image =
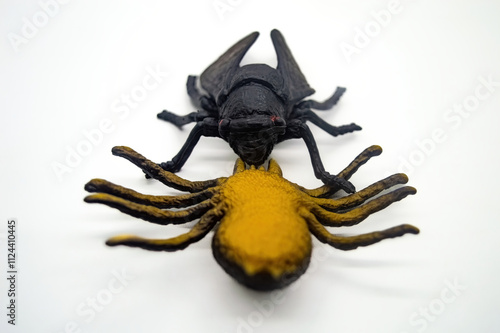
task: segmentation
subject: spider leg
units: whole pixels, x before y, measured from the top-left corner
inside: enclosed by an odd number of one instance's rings
[[[199,203],[207,199],[211,198],[218,189],[218,187],[210,188],[199,192],[175,196],[159,195],[145,195],[128,188],[118,185],[102,179],[92,179],[84,187],[87,192],[97,192],[110,194],[114,196],[140,204],[147,205],[159,208],[181,208],[191,206]]]
[[[198,192],[218,185],[226,179],[224,177],[205,181],[189,181],[165,170],[157,164],[149,160],[132,149],[124,146],[117,146],[112,148],[112,153],[117,156],[123,157],[142,169],[144,173],[168,186],[182,191],[193,192]]]
[[[363,165],[372,157],[380,155],[382,152],[382,148],[377,145],[373,145],[365,149],[362,153],[361,153],[344,169],[340,172],[338,176],[343,178],[348,179]]]
[[[338,227],[343,226],[351,226],[357,224],[367,218],[371,214],[381,210],[393,203],[401,200],[407,196],[416,193],[416,189],[409,186],[404,186],[389,193],[381,196],[368,202],[345,213],[334,213],[322,208],[318,205],[314,205],[311,207],[311,211],[318,219],[321,224],[328,226],[334,226]]]
[[[382,147],[374,145],[367,148],[360,154],[343,170],[336,176],[347,180],[358,170],[360,166],[364,165],[369,159],[382,153]],[[318,188],[314,189],[306,189],[302,187],[297,185],[302,191],[313,197],[328,197],[332,195],[342,188],[338,186],[324,185]]]
[[[87,196],[83,200],[88,203],[99,203],[104,204],[110,207],[115,208],[124,213],[143,220],[157,224],[163,225],[174,224],[180,224],[188,222],[200,217],[213,207],[213,203],[209,200],[205,200],[197,205],[184,210],[174,211],[163,210],[159,208],[147,205],[140,204],[118,197],[104,193],[98,193]]]
[[[298,108],[306,108],[306,109],[310,108],[318,110],[327,110],[331,109],[334,105],[336,105],[339,100],[346,90],[346,88],[342,87],[337,87],[335,91],[332,95],[332,96],[323,102],[319,102],[312,100],[308,100],[301,102],[298,106]]]
[[[404,184],[408,182],[408,178],[405,174],[399,173],[400,174],[395,174],[377,182],[369,186],[364,189],[350,195],[337,199],[315,198],[311,198],[313,202],[330,211],[336,211],[348,209],[357,206],[361,204],[370,198],[391,187],[400,184]]]
[[[148,239],[130,235],[121,235],[110,238],[106,243],[109,246],[123,245],[131,247],[137,247],[148,250],[155,251],[175,251],[184,249],[189,245],[200,240],[212,229],[222,216],[222,209],[215,207],[207,212],[193,228],[188,232],[172,238],[166,239]]]
[[[355,236],[339,236],[331,234],[326,228],[317,221],[313,214],[307,217],[307,223],[312,234],[320,241],[341,250],[350,250],[355,249],[360,246],[366,246],[371,245],[385,239],[399,237],[408,233],[415,234],[419,234],[419,229],[411,225],[405,224],[390,228],[385,230],[368,233]]]

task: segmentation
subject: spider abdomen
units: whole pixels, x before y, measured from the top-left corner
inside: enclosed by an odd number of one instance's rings
[[[283,287],[296,280],[306,269],[310,259],[312,248],[311,236],[306,222],[299,211],[303,197],[291,184],[278,175],[265,171],[252,169],[244,171],[233,176],[224,184],[220,194],[226,204],[226,213],[219,226],[213,239],[212,247],[215,258],[226,272],[245,285],[253,289],[262,290],[268,290]]]

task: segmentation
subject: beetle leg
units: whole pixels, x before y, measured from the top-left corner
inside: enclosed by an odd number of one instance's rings
[[[312,204],[311,211],[323,225],[339,227],[356,225],[368,217],[368,216],[385,208],[393,203],[401,200],[408,196],[416,193],[416,189],[409,186],[405,186],[388,193],[344,213],[337,213],[331,212],[315,204]]]
[[[138,167],[142,169],[144,173],[150,177],[156,179],[167,186],[183,191],[192,192],[199,192],[205,189],[219,185],[219,184],[226,179],[223,177],[205,181],[189,181],[178,176],[171,172],[164,170],[157,164],[147,159],[129,147],[121,146],[113,147],[112,152],[114,155],[122,157],[128,160]]]
[[[357,131],[362,129],[361,127],[353,123],[346,125],[338,126],[334,126],[328,123],[311,110],[307,110],[304,114],[306,120],[308,120],[328,133],[334,137],[340,135]]]
[[[175,211],[162,210],[162,209],[156,207],[135,203],[125,199],[104,193],[99,193],[86,196],[83,200],[88,203],[99,203],[104,204],[110,207],[115,208],[124,213],[143,220],[157,224],[163,225],[174,224],[179,224],[186,223],[195,219],[199,218],[209,210],[213,205],[210,200],[206,200],[195,206],[183,210]]]
[[[349,209],[359,205],[383,191],[393,186],[400,184],[404,184],[408,182],[408,178],[405,174],[399,173],[401,174],[395,174],[377,182],[357,192],[347,196],[336,199],[318,198],[311,197],[311,200],[320,206],[330,211],[339,211]]]
[[[133,247],[137,247],[148,250],[155,251],[175,251],[184,249],[189,245],[202,239],[212,229],[222,216],[222,210],[216,207],[206,213],[194,227],[188,232],[172,238],[166,239],[148,239],[130,235],[121,235],[110,238],[106,243],[109,246],[123,245]]]
[[[172,172],[176,172],[180,170],[187,160],[201,137],[202,136],[219,137],[218,124],[214,117],[206,117],[202,122],[198,122],[191,131],[186,141],[177,154],[173,157],[171,161],[163,162],[159,164],[164,170]]]
[[[353,174],[372,157],[380,155],[382,153],[382,149],[380,146],[374,145],[367,148],[361,153],[343,170],[336,176],[347,180],[350,179]],[[308,194],[313,197],[329,197],[338,191],[341,187],[335,186],[324,185],[318,188],[314,189],[306,189],[298,185],[297,186],[304,192]]]
[[[186,85],[188,94],[191,98],[192,102],[197,108],[201,108],[203,110],[195,111],[183,116],[180,116],[166,110],[164,110],[156,116],[158,118],[164,120],[171,123],[179,128],[183,126],[192,122],[197,122],[202,121],[206,118],[217,113],[217,109],[215,103],[212,99],[201,92],[196,85],[197,80],[197,76],[189,76]]]
[[[298,108],[304,108],[308,109],[310,108],[318,110],[327,110],[331,109],[334,105],[336,105],[339,100],[346,90],[346,88],[342,87],[337,87],[333,95],[323,102],[319,102],[312,100],[307,100],[302,102],[298,104]]]
[[[97,193],[105,193],[140,204],[152,206],[159,208],[181,208],[194,205],[212,197],[217,191],[219,187],[214,187],[198,192],[187,194],[171,196],[165,195],[146,195],[125,187],[111,183],[111,182],[101,179],[93,179],[84,186],[85,191]]]
[[[157,114],[157,118],[171,123],[180,129],[183,126],[192,122],[197,122],[202,120],[209,116],[208,112],[203,110],[199,111],[192,112],[186,115],[182,116],[177,115],[164,109],[161,113]]]
[[[298,121],[291,125],[293,127],[298,127],[299,132],[299,136],[303,139],[308,149],[310,156],[315,176],[329,186],[337,186],[339,187],[348,193],[355,193],[355,187],[348,181],[340,177],[331,174],[326,171],[322,163],[321,158],[319,154],[318,148],[313,135],[309,128],[304,122]]]
[[[202,123],[197,123],[190,133],[184,144],[181,148],[179,152],[173,157],[171,161],[163,162],[159,164],[164,170],[172,172],[176,172],[180,170],[187,160],[191,154],[194,148],[203,134],[203,127]]]
[[[320,241],[341,250],[353,250],[360,246],[366,246],[371,245],[385,239],[399,237],[408,233],[415,234],[419,234],[419,229],[411,225],[405,224],[394,227],[384,230],[353,236],[339,236],[331,234],[324,226],[320,224],[312,214],[309,214],[306,219],[308,224],[309,229],[314,236]]]

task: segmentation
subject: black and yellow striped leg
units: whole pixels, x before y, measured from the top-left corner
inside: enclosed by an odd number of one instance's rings
[[[166,239],[147,239],[132,235],[121,235],[110,238],[106,243],[109,246],[125,245],[131,247],[137,247],[148,250],[155,251],[168,251],[170,252],[184,249],[189,245],[202,239],[216,224],[222,218],[222,210],[216,207],[206,213],[194,227],[188,232],[172,238]]]
[[[200,192],[186,194],[173,196],[163,195],[146,195],[125,187],[111,183],[111,182],[101,179],[93,179],[85,185],[85,190],[89,192],[96,192],[105,193],[140,204],[148,205],[160,208],[182,208],[198,204],[205,200],[210,198],[218,191],[218,187],[209,188]]]
[[[359,223],[365,219],[371,214],[381,210],[393,203],[401,200],[407,196],[416,193],[416,189],[409,186],[405,186],[388,193],[344,213],[339,213],[331,212],[315,204],[311,209],[311,212],[315,215],[321,224],[328,226],[334,226],[338,227],[343,226],[351,226]]]
[[[189,181],[178,176],[171,172],[165,170],[157,164],[147,159],[129,147],[121,146],[113,147],[112,152],[114,155],[122,157],[128,160],[143,170],[148,175],[152,178],[154,178],[168,186],[179,190],[193,193],[194,192],[199,192],[208,188],[219,185],[227,178],[220,178],[204,181]]]
[[[419,234],[419,229],[411,225],[405,224],[394,227],[384,230],[353,236],[339,236],[331,234],[322,224],[317,221],[314,215],[310,214],[307,219],[309,229],[314,236],[320,241],[341,250],[352,250],[362,246],[368,246],[386,239],[399,237],[409,233],[412,234]]]
[[[152,206],[135,203],[125,199],[104,193],[98,193],[87,196],[83,200],[88,203],[99,203],[104,204],[110,207],[115,208],[124,213],[143,220],[157,224],[163,225],[174,224],[180,224],[188,222],[200,217],[213,207],[211,200],[206,200],[197,205],[184,210],[174,211],[163,210]]]
[[[367,148],[360,154],[344,169],[336,177],[347,180],[350,179],[353,174],[363,165],[371,159],[372,157],[380,155],[382,152],[382,147],[374,145]],[[315,189],[306,189],[300,186],[298,186],[301,190],[313,197],[329,197],[340,190],[342,187],[335,185],[324,185],[320,187]]]
[[[353,194],[343,197],[335,199],[319,198],[311,198],[313,202],[330,211],[336,211],[343,210],[358,206],[367,200],[375,196],[384,190],[399,184],[404,184],[408,182],[408,177],[404,174],[401,173],[390,176],[371,185]]]

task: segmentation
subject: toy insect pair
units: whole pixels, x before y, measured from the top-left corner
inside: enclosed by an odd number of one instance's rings
[[[341,250],[350,250],[409,233],[417,234],[420,230],[410,225],[402,225],[380,231],[354,236],[340,236],[330,233],[325,227],[353,226],[374,213],[416,192],[413,187],[397,185],[406,183],[408,179],[405,174],[396,174],[377,182],[357,192],[348,179],[372,157],[381,154],[381,147],[373,146],[360,153],[340,174],[332,175],[325,171],[313,136],[306,122],[311,122],[334,136],[360,130],[359,126],[353,124],[335,127],[325,122],[310,109],[327,110],[337,103],[345,89],[339,87],[330,98],[323,102],[303,99],[315,92],[305,79],[280,32],[273,29],[271,36],[278,58],[277,69],[264,64],[240,65],[241,59],[259,35],[255,32],[236,43],[203,72],[200,77],[188,76],[187,92],[199,110],[180,117],[165,110],[157,116],[179,127],[192,122],[196,123],[178,154],[170,161],[158,164],[150,161],[128,147],[113,147],[112,154],[125,158],[140,168],[148,178],[153,178],[172,188],[191,193],[177,196],[161,196],[145,195],[101,179],[93,179],[84,186],[88,192],[97,192],[86,197],[85,202],[105,204],[132,216],[154,223],[164,225],[185,223],[200,218],[189,232],[170,239],[146,239],[130,235],[115,236],[105,243],[110,246],[123,245],[157,251],[178,251],[201,239],[214,229],[212,248],[215,259],[227,273],[246,286],[258,290],[269,290],[284,287],[296,280],[307,268],[312,252],[311,233],[319,240]],[[201,136],[219,137],[225,140],[239,157],[232,176],[203,181],[189,181],[174,175],[185,163]],[[306,189],[285,179],[277,162],[268,158],[275,144],[291,138],[302,138],[308,148],[314,172],[324,185],[315,189]],[[351,194],[331,199],[340,189]],[[377,196],[381,191],[398,187],[383,195]]]

